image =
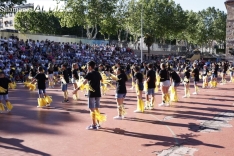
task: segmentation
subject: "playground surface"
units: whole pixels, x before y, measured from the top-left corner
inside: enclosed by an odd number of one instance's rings
[[[135,91],[129,89],[125,102],[127,114],[125,120],[113,120],[113,117],[117,115],[116,103],[114,98],[115,90],[109,90],[107,94],[101,98],[101,113],[107,114],[107,121],[102,124],[102,128],[98,130],[85,130],[91,123],[89,112],[87,105],[87,99],[81,91],[80,98],[77,102],[71,98],[69,103],[62,103],[62,93],[58,85],[55,89],[48,89],[47,92],[53,99],[52,108],[48,109],[41,109],[37,108],[37,98],[38,96],[36,91],[31,92],[22,85],[24,84],[18,84],[17,89],[11,90],[9,94],[10,100],[14,106],[12,112],[8,114],[0,114],[0,156],[35,156],[39,155],[44,156],[88,156],[92,155],[99,156],[164,156],[233,156],[234,133],[234,114],[233,103],[234,99],[233,94],[234,84],[228,83],[229,84],[220,85],[215,89],[200,89],[199,95],[193,95],[189,98],[182,98],[184,92],[182,84],[178,89],[178,93],[180,98],[178,103],[172,103],[172,107],[157,107],[161,100],[161,94],[157,92],[155,109],[151,110],[146,110],[145,113],[136,113],[132,112],[136,109],[136,100]],[[193,87],[190,88],[191,94],[194,90]],[[70,97],[72,89],[70,84]]]

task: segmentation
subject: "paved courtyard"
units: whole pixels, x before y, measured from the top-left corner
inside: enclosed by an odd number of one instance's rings
[[[52,109],[37,109],[37,91],[31,92],[24,88],[23,84],[18,84],[17,89],[11,90],[9,95],[14,108],[12,112],[8,114],[0,114],[0,156],[25,156],[38,155],[47,156],[51,155],[56,156],[89,156],[93,155],[98,156],[154,156],[152,155],[167,156],[233,156],[233,150],[234,138],[233,131],[234,119],[233,102],[234,101],[233,94],[234,84],[218,85],[217,89],[200,89],[200,95],[193,95],[188,99],[180,98],[178,103],[173,103],[173,107],[157,107],[157,104],[161,103],[161,95],[157,93],[156,100],[156,105],[154,110],[150,110],[140,114],[133,113],[136,107],[136,99],[134,90],[129,90],[125,101],[127,114],[125,120],[113,120],[113,117],[117,115],[116,104],[114,97],[114,90],[110,90],[101,100],[101,112],[107,115],[107,121],[102,124],[102,128],[96,131],[89,131],[85,129],[90,123],[90,118],[86,103],[87,99],[81,91],[79,102],[70,99],[70,103],[62,103],[62,94],[60,91],[59,86],[54,89],[48,89],[47,93],[53,97]],[[179,88],[179,98],[184,94],[182,84]],[[72,89],[70,87],[70,98],[71,96]],[[191,88],[191,94],[195,89]]]

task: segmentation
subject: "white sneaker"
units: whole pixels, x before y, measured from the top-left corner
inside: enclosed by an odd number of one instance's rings
[[[158,107],[165,106],[165,103],[162,103],[157,105],[160,106]]]
[[[181,97],[184,98],[188,98],[186,94],[185,96]]]
[[[121,120],[124,119],[120,116],[116,116],[114,117],[113,118],[113,119],[117,120]]]
[[[199,93],[195,92],[194,91],[193,95],[197,95]]]
[[[149,106],[145,106],[144,109],[147,110],[151,108]]]
[[[165,104],[164,106],[169,107],[170,105],[169,104]]]
[[[135,110],[134,113],[141,113],[141,111],[137,110]]]

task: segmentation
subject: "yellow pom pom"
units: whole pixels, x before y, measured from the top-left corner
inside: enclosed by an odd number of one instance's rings
[[[3,88],[3,87],[0,87],[0,93],[4,93],[8,90]]]
[[[6,101],[6,106],[9,112],[10,111],[13,109],[13,105],[8,101],[7,103]]]

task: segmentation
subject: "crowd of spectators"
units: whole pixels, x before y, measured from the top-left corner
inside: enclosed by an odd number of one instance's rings
[[[91,45],[80,42],[78,43],[69,43],[52,41],[47,39],[47,40],[36,41],[31,39],[24,40],[20,39],[16,36],[13,35],[8,38],[0,36],[0,70],[5,72],[8,76],[11,75],[15,77],[16,81],[23,81],[25,75],[29,75],[31,69],[35,70],[38,66],[42,66],[46,72],[49,62],[59,67],[62,64],[66,63],[68,67],[71,67],[72,63],[77,63],[80,67],[86,64],[88,61],[93,60],[98,64],[111,67],[117,63],[126,64],[139,63],[140,60],[134,53],[132,49],[123,47],[123,48],[113,45],[104,44],[100,45]],[[12,67],[14,70],[11,71]]]

